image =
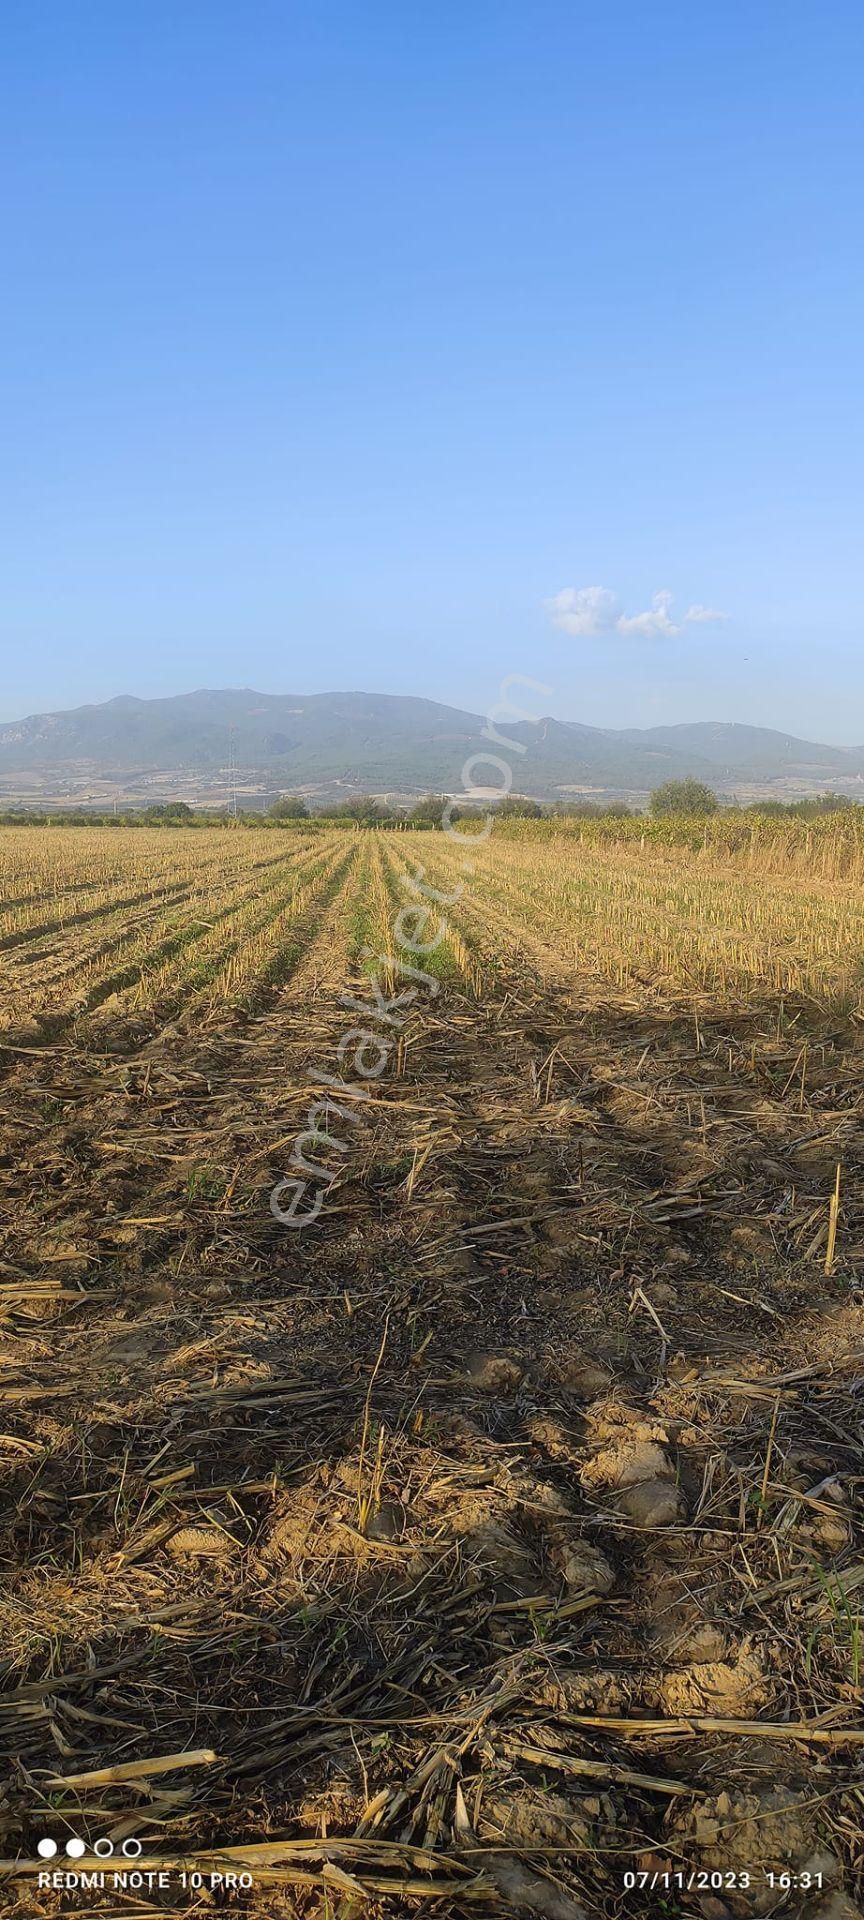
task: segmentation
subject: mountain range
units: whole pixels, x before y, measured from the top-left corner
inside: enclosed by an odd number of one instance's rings
[[[294,789],[330,798],[361,791],[410,795],[430,790],[461,791],[463,763],[471,753],[505,752],[483,737],[484,717],[423,698],[354,692],[275,696],[247,690],[204,690],[162,699],[140,699],[129,695],[67,711],[40,714],[0,726],[0,789],[19,800],[40,793],[96,797],[108,787],[125,796],[171,788],[210,801],[233,782],[252,794]],[[695,775],[729,796],[772,791],[784,797],[830,787],[864,795],[864,750],[824,746],[769,729],[717,722],[625,729],[598,728],[547,717],[536,723],[496,724],[511,748],[515,791],[550,798],[581,792],[639,797],[664,780]],[[496,774],[478,763],[475,777],[496,783]]]

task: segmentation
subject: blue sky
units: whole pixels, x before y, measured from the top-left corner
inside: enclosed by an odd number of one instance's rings
[[[146,696],[224,684],[297,692],[347,687],[423,694],[485,710],[506,672],[530,673],[550,685],[549,710],[592,723],[635,725],[696,718],[752,720],[838,741],[864,741],[861,562],[862,482],[861,12],[858,6],[637,0],[441,0],[425,9],[399,1],[152,0],[137,9],[106,0],[6,0],[0,93],[2,228],[0,719],[132,691]],[[683,620],[692,607],[726,616]]]

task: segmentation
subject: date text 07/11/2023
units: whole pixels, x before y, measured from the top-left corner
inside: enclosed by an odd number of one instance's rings
[[[727,1890],[749,1890],[761,1880],[772,1891],[783,1892],[794,1890],[818,1892],[822,1890],[824,1877],[821,1871],[780,1871],[767,1869],[704,1869],[628,1870],[623,1877],[623,1891],[666,1890],[712,1892]]]

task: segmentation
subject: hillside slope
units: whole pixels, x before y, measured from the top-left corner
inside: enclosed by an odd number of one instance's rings
[[[464,762],[472,752],[495,751],[483,737],[484,717],[423,698],[355,692],[275,696],[250,689],[202,690],[165,699],[147,700],[125,695],[101,704],[34,716],[0,727],[0,776],[80,769],[120,782],[142,772],[200,774],[204,788],[231,764],[278,786],[368,788],[377,791],[459,790]],[[666,779],[694,774],[723,789],[746,783],[800,780],[825,785],[854,779],[864,768],[864,755],[795,739],[767,729],[712,723],[617,731],[550,719],[499,728],[523,752],[513,755],[517,789],[542,796],[578,789],[641,792]]]

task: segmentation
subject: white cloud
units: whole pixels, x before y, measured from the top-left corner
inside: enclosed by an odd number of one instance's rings
[[[717,622],[722,622],[728,617],[723,611],[697,604],[691,606],[684,615],[683,624],[705,624]]]
[[[658,636],[673,637],[680,633],[682,627],[671,619],[671,609],[673,597],[669,590],[661,590],[653,595],[650,609],[633,616],[621,616],[617,624],[617,630],[623,634],[633,634],[648,637]]]
[[[589,637],[608,632],[614,628],[618,617],[619,603],[614,593],[600,586],[591,586],[580,589],[565,588],[547,602],[554,623],[572,635]]]
[[[667,588],[653,593],[650,608],[630,616],[620,611],[620,602],[614,592],[599,586],[582,588],[564,588],[546,602],[554,623],[573,636],[590,638],[615,633],[625,636],[652,637],[677,637],[687,625],[706,624],[724,620],[727,616],[720,611],[697,603],[691,605],[679,619],[672,618],[673,595]]]

